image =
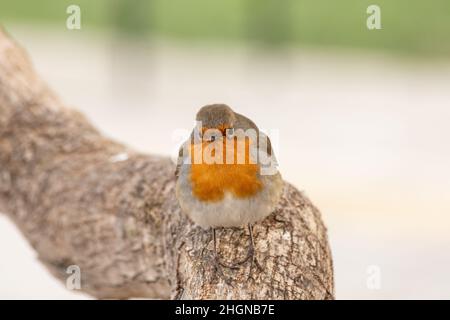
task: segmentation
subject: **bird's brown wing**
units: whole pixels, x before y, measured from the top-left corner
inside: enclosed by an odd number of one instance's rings
[[[192,130],[191,134],[187,140],[182,144],[179,150],[178,156],[176,169],[175,170],[175,174],[176,178],[178,178],[180,171],[181,167],[183,164],[183,158],[184,148],[189,149],[185,147],[188,145],[186,144],[190,145],[191,142],[195,141],[194,138],[195,130],[196,129]]]
[[[183,148],[184,144],[180,147],[178,155],[177,164],[175,171],[175,177],[178,178],[179,176],[180,169],[183,162]]]

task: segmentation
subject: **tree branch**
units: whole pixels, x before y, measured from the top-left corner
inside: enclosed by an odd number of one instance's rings
[[[0,211],[8,214],[38,253],[39,258],[56,277],[65,282],[67,266],[78,265],[81,270],[83,291],[100,298],[124,298],[135,297],[205,299],[332,299],[334,290],[332,260],[325,229],[318,211],[304,195],[286,182],[281,200],[274,213],[254,227],[256,255],[264,270],[253,269],[249,263],[236,270],[214,268],[211,233],[194,225],[181,212],[174,194],[174,164],[167,158],[140,154],[104,137],[79,113],[64,106],[58,98],[35,73],[25,51],[0,30]],[[246,256],[249,236],[245,229],[220,229],[218,233],[218,248],[222,260],[233,262]]]

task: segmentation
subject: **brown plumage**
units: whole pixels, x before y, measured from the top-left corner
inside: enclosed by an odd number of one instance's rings
[[[270,214],[280,198],[282,190],[282,181],[281,176],[276,168],[276,159],[272,152],[270,140],[258,128],[254,122],[223,104],[213,104],[201,108],[197,114],[196,119],[202,125],[193,130],[190,137],[180,149],[178,162],[175,174],[177,178],[176,195],[182,209],[193,222],[205,228],[230,227],[238,227],[248,225],[251,237],[251,256],[253,256],[253,240],[251,224],[260,221]],[[267,165],[259,160],[262,153],[271,161],[270,165],[275,168],[272,174],[264,174],[261,169]],[[214,162],[208,162],[204,158],[212,155]],[[241,141],[243,148],[240,148],[236,141]],[[249,133],[249,135],[239,136],[243,132]],[[200,158],[195,161],[195,156],[200,154]],[[210,149],[212,154],[204,152]]]

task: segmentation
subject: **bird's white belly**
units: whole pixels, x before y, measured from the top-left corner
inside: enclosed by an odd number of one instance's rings
[[[269,208],[259,201],[255,201],[256,197],[240,199],[233,197],[230,193],[226,193],[223,199],[218,202],[207,202],[199,203],[191,210],[187,211],[188,216],[196,223],[205,228],[212,227],[238,227],[261,220],[267,216],[270,212]]]

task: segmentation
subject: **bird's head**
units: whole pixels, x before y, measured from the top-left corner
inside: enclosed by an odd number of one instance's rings
[[[209,130],[213,129],[215,133],[216,132],[220,132],[224,136],[228,133],[233,130],[234,123],[236,120],[235,114],[232,109],[228,106],[224,104],[211,104],[203,107],[199,110],[196,116],[196,120],[201,123],[202,134]]]

